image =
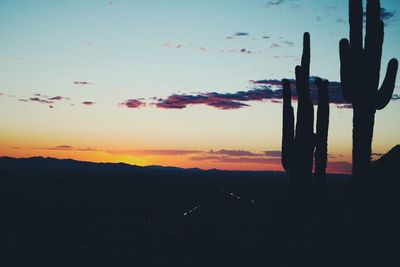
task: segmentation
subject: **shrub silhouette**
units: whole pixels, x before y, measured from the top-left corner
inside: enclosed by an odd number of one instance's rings
[[[353,181],[359,184],[361,179],[367,176],[371,163],[371,147],[375,115],[376,110],[382,110],[389,102],[393,93],[398,65],[397,59],[391,59],[388,66],[385,78],[379,91],[378,89],[380,74],[382,50],[382,46],[384,37],[384,24],[380,17],[380,13],[381,9],[379,0],[368,0],[367,5],[366,18],[366,29],[365,44],[363,48],[362,38],[363,34],[363,13],[362,0],[349,0],[350,41],[344,38],[340,42],[340,60],[341,64],[340,68],[342,92],[347,101],[351,101],[353,108],[353,160]]]
[[[310,35],[306,32],[303,38],[303,53],[301,61],[301,66],[296,66],[296,86],[298,101],[296,129],[294,126],[294,112],[291,103],[291,90],[289,80],[283,78],[283,126],[282,149],[282,164],[284,168],[290,174],[290,185],[291,195],[296,199],[310,198],[314,187],[318,196],[324,198],[325,194],[327,154],[327,142],[329,119],[329,110],[328,81],[317,78],[316,83],[319,94],[319,99],[317,117],[317,133],[314,135],[314,111],[313,104],[310,98],[309,81],[310,57]],[[313,186],[313,179],[312,174],[314,159],[314,148],[315,150],[315,186]]]

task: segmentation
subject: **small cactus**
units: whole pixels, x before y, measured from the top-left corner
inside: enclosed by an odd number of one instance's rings
[[[319,93],[319,100],[317,116],[317,134],[314,134],[314,111],[313,104],[310,98],[309,84],[310,52],[310,37],[309,33],[305,33],[303,39],[303,53],[301,62],[301,66],[296,66],[296,87],[298,99],[297,117],[296,128],[294,126],[294,112],[291,103],[291,94],[290,81],[286,79],[282,80],[283,86],[283,127],[282,150],[282,164],[284,168],[290,175],[291,193],[297,196],[300,194],[307,197],[311,196],[312,191],[312,174],[314,159],[314,150],[317,146],[315,158],[315,180],[318,185],[313,187],[325,195],[325,182],[326,176],[325,172],[327,160],[327,142],[329,118],[329,112],[328,81],[317,78],[316,83]],[[321,195],[321,193],[316,194]]]
[[[344,38],[340,42],[340,60],[341,64],[340,68],[342,93],[346,100],[351,101],[353,106],[353,177],[354,181],[359,182],[360,178],[366,177],[371,163],[371,146],[373,135],[375,112],[384,108],[391,100],[394,88],[398,66],[398,61],[395,59],[391,59],[388,65],[386,76],[380,89],[378,91],[379,84],[383,41],[384,37],[384,24],[380,17],[380,13],[381,9],[379,0],[368,0],[367,5],[367,12],[365,44],[363,48],[362,35],[363,37],[363,11],[362,0],[349,0],[350,41]]]

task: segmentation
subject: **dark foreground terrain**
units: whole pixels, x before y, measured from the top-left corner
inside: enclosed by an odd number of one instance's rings
[[[99,164],[47,158],[16,159],[10,158],[0,158],[1,182],[1,243],[5,245],[0,258],[0,266],[231,266],[290,266],[291,244],[293,235],[287,189],[288,179],[285,173],[263,172],[240,172],[152,167],[139,167],[122,164]],[[349,211],[349,175],[329,175],[328,180],[328,200],[322,213],[311,220],[311,227],[317,229],[307,249],[310,253],[310,262],[320,266],[354,266],[353,249],[358,243],[354,239],[351,215]],[[392,252],[398,251],[390,245],[393,229],[399,227],[390,215],[399,211],[382,209],[382,203],[378,208],[370,207],[371,214],[368,233],[373,241],[369,247],[373,260],[381,261],[382,266],[390,266]],[[384,203],[393,203],[393,198]]]

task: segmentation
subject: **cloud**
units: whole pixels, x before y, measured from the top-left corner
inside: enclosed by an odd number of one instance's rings
[[[348,103],[349,104],[338,104],[337,103],[336,108],[341,109],[351,109],[353,107],[352,104]]]
[[[352,164],[350,162],[342,161],[336,162],[332,162],[328,161],[327,164],[327,171],[333,173],[351,173],[352,168]]]
[[[47,104],[55,103],[53,101],[45,100],[46,99],[41,99],[37,97],[31,97],[33,98],[29,98],[29,101],[42,103]]]
[[[247,36],[250,34],[247,32],[236,32],[236,33],[232,35],[236,36]]]
[[[119,104],[128,108],[139,108],[146,105],[145,104],[145,103],[140,100],[136,99],[130,99],[125,101]]]
[[[384,8],[381,8],[381,19],[385,21],[386,22],[390,20],[395,16],[396,12],[397,11],[390,11]],[[363,15],[365,21],[366,19],[366,11],[363,11]]]
[[[284,41],[282,42],[289,46],[294,46],[294,42],[290,41]]]
[[[280,158],[282,153],[280,152],[282,151],[264,151],[264,154],[267,156],[271,157],[275,157]]]
[[[97,104],[95,102],[89,101],[85,101],[81,103],[88,106],[89,106]]]
[[[217,157],[219,156],[196,156],[194,157],[190,157],[189,160],[194,161],[207,161],[223,163],[235,163],[240,164],[245,163],[266,164],[280,164],[282,159],[278,158],[274,158],[254,157],[235,157],[223,156]]]
[[[329,91],[330,103],[335,104],[340,104],[339,108],[350,108],[349,104],[344,98],[341,91],[341,86],[340,82],[332,81],[329,84]],[[251,80],[252,84],[262,85],[266,86],[275,90],[277,98],[281,99],[282,93],[281,95],[282,89],[282,82],[279,80],[270,79],[272,80]],[[311,99],[314,104],[318,103],[318,90],[315,84],[316,77],[310,77],[310,93]],[[291,79],[290,82],[292,90],[292,95],[297,98],[296,85],[296,81],[293,79]],[[280,92],[280,94],[277,93]]]
[[[76,147],[69,145],[58,145],[58,146],[42,148],[37,148],[35,149],[49,150],[66,151],[98,151],[97,149],[89,148],[91,147],[82,148]]]
[[[266,3],[266,7],[272,7],[281,5],[288,2],[294,2],[298,0],[271,0]],[[297,4],[296,7],[298,7]]]
[[[158,108],[169,109],[183,109],[193,105],[204,105],[223,110],[233,110],[251,106],[246,102],[255,101],[269,101],[273,103],[282,103],[282,84],[281,80],[271,79],[266,79],[262,80],[251,80],[249,81],[254,87],[246,91],[239,91],[232,93],[221,93],[213,92],[189,94],[174,94],[164,98],[160,98],[154,97],[147,100],[150,101],[149,106],[154,106]],[[341,109],[347,109],[352,108],[352,104],[345,100],[342,95],[340,82],[334,81],[329,82],[329,91],[330,103]],[[310,96],[314,104],[318,104],[318,90],[315,84],[316,77],[310,76]],[[146,105],[145,101],[137,99],[131,99],[119,104],[132,108],[142,107]],[[296,84],[295,80],[291,78],[290,82],[292,90],[292,94],[294,102],[297,99]],[[392,100],[400,100],[400,96],[395,94],[392,98]]]
[[[87,81],[74,81],[74,84],[77,85],[90,85],[91,83]]]
[[[51,97],[47,99],[49,100],[70,100],[70,98],[61,96],[54,96],[56,97]]]
[[[204,151],[192,150],[185,150],[155,149],[148,149],[146,150],[111,150],[107,151],[108,153],[118,155],[126,155],[147,156],[159,156],[178,155],[186,155],[202,153]]]
[[[210,106],[223,110],[230,110],[237,109],[248,106],[247,104],[235,101],[219,101],[215,102],[207,103],[208,106]]]
[[[396,11],[388,11],[387,9],[383,8],[381,8],[381,19],[385,20],[385,21],[389,20],[394,17],[394,16],[396,13]]]
[[[222,149],[224,150],[216,150],[218,151],[211,150],[207,153],[212,154],[220,155],[235,156],[244,156],[251,157],[256,156],[260,156],[263,154],[257,154],[249,151],[241,150],[228,150]]]
[[[392,99],[393,100],[400,100],[400,95],[396,94],[393,94]]]
[[[194,161],[212,161],[221,159],[221,157],[219,156],[197,156],[193,157],[190,157],[189,160]]]
[[[257,88],[246,91],[239,91],[235,93],[218,93],[214,92],[208,93],[203,93],[195,95],[191,95],[183,94],[180,95],[176,94],[170,96],[165,99],[158,99],[156,103],[152,104],[159,108],[172,109],[181,109],[185,108],[189,105],[195,105],[202,104],[224,110],[231,109],[237,109],[242,108],[249,105],[242,102],[251,101],[258,101],[272,99],[276,98],[281,99],[282,97],[282,90],[273,91],[272,89],[265,87],[263,88]]]
[[[53,101],[69,100],[71,99],[67,97],[59,96],[51,97],[37,93],[33,97],[26,99],[18,99],[18,101],[23,102],[34,102],[44,104],[52,104],[56,103]],[[49,108],[53,109],[54,107],[54,105],[49,105]]]
[[[337,23],[346,23],[347,21],[345,19],[338,17],[336,20]]]

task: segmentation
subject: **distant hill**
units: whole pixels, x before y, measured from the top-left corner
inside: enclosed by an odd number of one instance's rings
[[[390,171],[394,171],[399,170],[400,164],[400,145],[396,145],[396,146],[392,148],[389,152],[379,158],[374,164],[376,168],[378,168],[382,170]]]
[[[254,173],[256,172],[261,173],[265,173],[268,171],[230,171],[214,169],[204,170],[197,168],[183,168],[168,166],[151,165],[142,167],[143,166],[132,165],[124,163],[99,163],[66,159],[59,159],[48,157],[13,158],[11,157],[0,157],[0,165],[2,170],[15,171],[29,170],[44,171],[85,171],[85,172],[89,171],[124,172],[133,172],[158,171],[196,172],[228,172],[245,173],[249,172]],[[272,170],[271,173],[275,173]]]

